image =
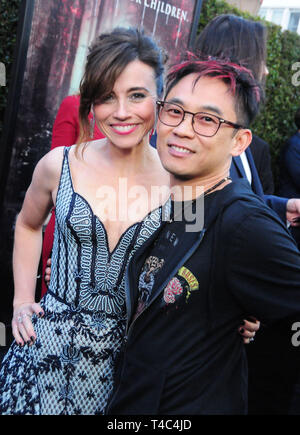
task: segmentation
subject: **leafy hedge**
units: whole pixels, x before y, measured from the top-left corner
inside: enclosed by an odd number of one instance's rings
[[[286,31],[282,32],[280,27],[272,23],[264,21],[247,13],[242,12],[223,1],[215,0],[204,0],[202,11],[198,28],[198,34],[208,22],[217,15],[225,13],[231,13],[241,16],[245,18],[263,22],[268,27],[268,52],[267,65],[269,70],[269,74],[266,85],[266,103],[262,110],[260,115],[252,126],[253,131],[269,143],[271,151],[273,171],[276,186],[277,185],[279,168],[278,162],[281,148],[287,138],[295,133],[294,115],[296,111],[300,106],[300,73],[299,75],[300,67],[296,70],[292,70],[292,65],[300,61],[300,36],[293,32]],[[292,80],[294,75],[294,81],[298,86],[293,85]]]
[[[298,71],[292,69],[292,65],[300,61],[300,36],[289,31],[281,32],[280,27],[268,22],[264,22],[268,29],[268,68],[270,72],[267,81],[266,93],[267,97],[266,104],[261,114],[253,126],[253,130],[270,144],[271,150],[274,176],[276,181],[278,174],[278,159],[281,148],[284,142],[296,129],[293,121],[295,111],[300,105],[300,76],[296,76],[299,86],[292,85],[292,78]],[[7,87],[0,87],[0,135],[1,135],[4,113],[11,76],[11,70],[15,43],[19,8],[22,0],[0,0],[0,61],[6,65]],[[231,6],[224,1],[218,0],[204,0],[198,29],[199,33],[208,21],[217,15],[224,13],[233,13],[249,19],[260,20]]]
[[[16,43],[17,26],[18,22],[18,16],[21,0],[0,0],[0,62],[5,64],[6,70],[6,87],[0,87],[0,138],[2,131],[7,100],[9,85],[11,80],[11,74],[13,61],[14,51]]]

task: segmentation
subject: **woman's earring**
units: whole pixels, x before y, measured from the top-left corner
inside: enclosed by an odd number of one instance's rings
[[[92,104],[91,108],[92,118],[90,122],[90,136],[92,140],[94,138],[94,134],[95,122],[96,121],[95,118],[94,107]]]

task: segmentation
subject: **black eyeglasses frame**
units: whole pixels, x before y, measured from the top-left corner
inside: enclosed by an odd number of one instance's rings
[[[184,110],[181,106],[175,103],[170,102],[166,101],[157,100],[156,102],[158,109],[158,116],[161,122],[165,125],[172,127],[176,127],[178,126],[184,121],[186,113],[192,115],[192,125],[195,132],[197,134],[204,137],[212,137],[216,135],[220,128],[221,124],[226,124],[230,126],[235,129],[246,129],[247,127],[240,125],[224,119],[214,114],[213,114],[206,112],[198,112],[194,113],[189,111]],[[213,116],[218,119],[219,123],[218,127],[216,131],[213,135],[205,135],[197,132],[194,127],[194,116],[200,114],[200,113],[206,115]],[[160,114],[160,110],[164,107],[164,104],[170,104],[178,107],[182,110],[183,114],[183,116],[180,122],[176,125],[170,125],[161,120],[159,114]]]

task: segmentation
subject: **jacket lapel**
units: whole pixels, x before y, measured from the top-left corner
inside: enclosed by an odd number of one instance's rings
[[[129,322],[134,311],[134,307],[138,298],[138,286],[140,273],[143,266],[154,242],[157,238],[167,222],[163,222],[159,229],[156,230],[152,235],[135,253],[131,259],[127,269],[125,280],[126,305],[127,307],[127,318]]]
[[[263,197],[264,195],[263,189],[262,186],[255,164],[251,151],[248,147],[246,150],[246,154],[251,172],[252,177],[252,181],[251,185],[252,189],[258,196]]]
[[[230,170],[230,175],[233,180],[235,180],[239,178],[243,178],[247,179],[245,171],[240,156],[236,156],[232,158],[232,162]]]

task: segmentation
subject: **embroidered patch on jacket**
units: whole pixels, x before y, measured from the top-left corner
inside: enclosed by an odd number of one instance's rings
[[[188,269],[184,267],[181,267],[178,272],[177,275],[183,278],[184,278],[188,285],[187,295],[186,296],[186,301],[187,303],[190,296],[192,291],[193,291],[199,290],[199,283],[197,279],[192,272]]]
[[[163,297],[164,302],[168,305],[173,304],[178,300],[179,302],[179,297],[175,297],[181,295],[185,292],[186,296],[185,297],[185,302],[187,303],[192,291],[199,290],[199,283],[197,279],[191,271],[185,267],[181,267],[178,271],[175,277],[172,278],[164,290]]]
[[[139,278],[139,297],[137,310],[135,314],[135,317],[139,315],[143,310],[147,304],[151,295],[154,284],[154,277],[157,272],[161,269],[164,263],[164,259],[160,259],[154,256],[150,256],[146,260]]]
[[[168,284],[164,291],[164,300],[167,304],[174,303],[176,299],[175,296],[177,295],[181,295],[183,291],[183,288],[178,278],[174,277]]]

